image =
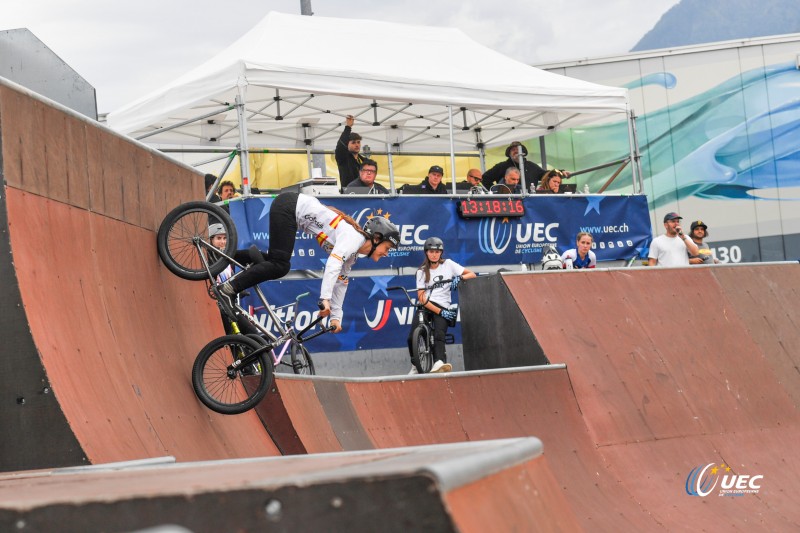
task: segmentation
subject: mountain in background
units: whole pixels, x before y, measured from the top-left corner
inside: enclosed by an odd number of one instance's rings
[[[747,38],[800,32],[800,2],[796,0],[682,0],[665,13],[652,29],[631,49],[631,52]]]

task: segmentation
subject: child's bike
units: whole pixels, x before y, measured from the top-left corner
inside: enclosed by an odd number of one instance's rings
[[[418,301],[413,299],[410,294],[416,291],[398,286],[386,288],[390,291],[395,290],[403,291],[409,302],[414,307],[418,317],[418,323],[412,332],[411,337],[412,364],[416,367],[419,373],[429,373],[434,365],[434,357],[433,350],[434,336],[433,313],[427,309]],[[434,283],[431,287],[427,288],[426,293],[437,287],[448,285],[452,282],[451,278]],[[454,336],[448,332],[445,337],[446,344],[454,344]],[[453,328],[456,324],[452,322],[448,325]]]

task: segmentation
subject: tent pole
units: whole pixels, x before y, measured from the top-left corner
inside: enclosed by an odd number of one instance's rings
[[[641,166],[641,162],[638,144],[638,135],[636,127],[636,117],[635,112],[631,109],[629,112],[629,133],[630,153],[634,163],[631,167],[633,176],[633,189],[635,194],[644,194],[644,186]]]
[[[304,135],[304,142],[307,156],[308,176],[309,179],[313,178],[313,157],[311,151],[311,146],[312,142],[310,132],[310,127],[308,123],[304,123],[302,124]]]
[[[452,189],[452,194],[456,195],[456,168],[454,146],[453,123],[453,109],[452,105],[447,105],[448,113],[448,117],[450,154],[451,171]]]
[[[247,137],[246,119],[244,111],[244,97],[243,99],[244,86],[238,86],[239,92],[236,97],[235,103],[237,111],[239,130],[240,141],[239,146],[240,166],[242,181],[242,196],[248,196],[251,194],[250,189],[249,156]]]
[[[391,143],[386,142],[386,149],[388,162],[390,193],[392,195],[396,195],[396,191],[394,178],[393,159],[393,155],[391,149]]]
[[[482,140],[481,135],[482,128],[478,127],[474,129],[476,137],[476,146],[479,152],[479,160],[480,170],[482,174],[486,172],[485,153],[485,145]]]

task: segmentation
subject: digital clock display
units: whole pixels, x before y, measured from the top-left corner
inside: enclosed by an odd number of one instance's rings
[[[521,217],[526,213],[522,199],[501,199],[481,198],[479,199],[471,198],[459,200],[457,204],[457,208],[460,215],[464,218],[493,217]]]

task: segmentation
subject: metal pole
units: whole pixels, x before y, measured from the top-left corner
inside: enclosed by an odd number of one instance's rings
[[[453,112],[452,105],[447,105],[448,113],[448,122],[450,138],[449,137],[450,151],[451,174],[452,186],[452,194],[456,195],[456,176],[455,153],[454,147],[453,128]]]
[[[310,127],[308,123],[304,123],[302,124],[304,135],[304,142],[306,149],[307,162],[308,170],[308,177],[309,179],[313,178],[313,157],[311,151],[311,145],[312,143],[310,133]]]
[[[644,194],[644,186],[641,165],[641,160],[638,143],[638,133],[636,127],[636,116],[634,111],[630,109],[629,120],[629,141],[631,144],[630,150],[634,163],[632,166],[632,170],[634,185],[634,193]]]
[[[386,142],[388,163],[389,177],[390,191],[391,195],[397,195],[396,191],[394,178],[393,159],[393,155],[391,151],[391,143]]]
[[[311,16],[314,14],[313,13],[311,5],[311,0],[302,0],[300,1],[301,7],[301,15],[307,16]]]
[[[239,93],[236,97],[235,103],[237,111],[240,141],[238,146],[240,158],[240,166],[242,181],[242,196],[250,196],[249,150],[248,149],[246,119],[244,111],[244,99],[243,94],[246,86],[239,85]]]

